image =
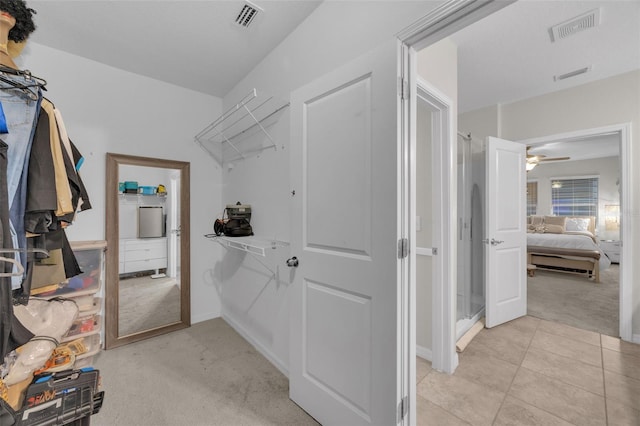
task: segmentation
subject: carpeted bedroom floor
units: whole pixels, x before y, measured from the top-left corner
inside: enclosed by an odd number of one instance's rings
[[[597,283],[580,276],[549,271],[537,270],[534,277],[528,277],[528,315],[547,320],[558,322],[575,327],[615,337],[619,336],[619,264],[612,264],[610,268],[601,272],[601,283]]]

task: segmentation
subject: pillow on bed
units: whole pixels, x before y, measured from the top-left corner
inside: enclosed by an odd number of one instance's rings
[[[549,224],[545,224],[544,227],[544,233],[551,233],[560,234],[564,233],[564,227],[560,225]]]
[[[539,225],[541,225],[543,222],[543,216],[539,216],[533,215],[531,216],[529,216],[529,224],[534,226]]]
[[[589,231],[590,220],[589,218],[567,218],[565,227],[566,231]]]
[[[567,218],[563,216],[545,216],[544,218],[544,222],[545,226],[548,225],[557,225],[561,227],[563,231],[559,233],[564,232],[565,228],[566,220]]]

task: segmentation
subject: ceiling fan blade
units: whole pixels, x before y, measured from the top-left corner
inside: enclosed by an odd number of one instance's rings
[[[556,157],[554,158],[541,158],[537,161],[543,162],[550,161],[561,161],[568,160],[571,158],[569,157]]]

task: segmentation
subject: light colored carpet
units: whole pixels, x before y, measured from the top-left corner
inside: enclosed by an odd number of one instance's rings
[[[562,323],[575,327],[615,337],[619,336],[619,264],[612,264],[611,267],[601,273],[601,283],[595,283],[583,277],[569,274],[547,271],[537,270],[534,277],[528,277],[528,314],[538,318]]]
[[[119,285],[119,335],[123,336],[141,331],[176,322],[180,320],[180,290],[175,279],[167,277],[153,279],[148,276],[136,278],[121,279]]]
[[[101,352],[93,366],[100,370],[105,398],[101,411],[91,418],[91,426],[131,426],[270,425],[318,425],[315,421],[288,398],[288,379],[259,353],[222,319],[218,318],[198,323],[182,330]]]

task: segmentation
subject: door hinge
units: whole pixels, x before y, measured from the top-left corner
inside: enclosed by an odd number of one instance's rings
[[[402,259],[408,256],[408,239],[406,238],[402,238],[398,240],[398,259]]]
[[[404,78],[400,77],[398,77],[398,91],[397,89],[398,95],[402,100],[406,100],[409,96],[408,83]]]
[[[408,408],[409,404],[408,397],[406,396],[401,399],[398,405],[397,412],[397,422],[400,423],[408,413]]]

